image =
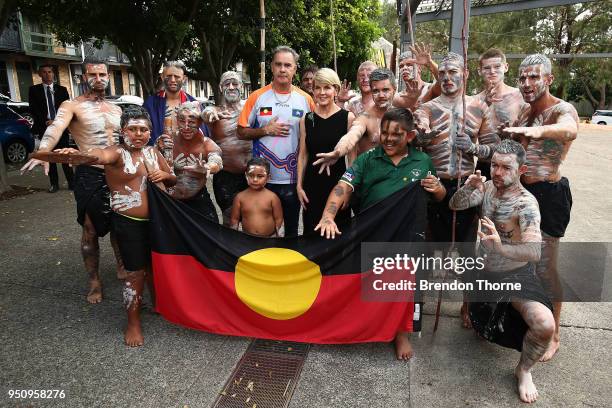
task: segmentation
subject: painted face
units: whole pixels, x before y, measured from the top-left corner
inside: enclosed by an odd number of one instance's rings
[[[147,145],[150,139],[150,128],[148,122],[144,119],[130,119],[126,125],[122,130],[125,137],[125,144],[130,147],[137,148],[141,148]]]
[[[520,177],[519,166],[517,160],[516,155],[511,153],[507,154],[495,153],[492,158],[491,163],[491,175],[494,186],[498,189],[505,189],[520,182]]]
[[[337,94],[337,89],[334,85],[328,84],[323,84],[318,82],[314,82],[314,98],[315,102],[321,106],[326,106],[330,104],[334,103],[334,99]]]
[[[49,85],[53,83],[54,79],[54,73],[52,68],[50,67],[43,67],[39,69],[39,75],[43,83],[47,84]]]
[[[171,67],[165,67],[162,73],[162,78],[164,85],[166,91],[173,92],[178,92],[183,85],[184,79],[184,75],[183,71],[179,68],[171,66]]]
[[[109,80],[107,68],[104,64],[88,64],[86,67],[86,71],[84,75],[85,80],[89,88],[90,89],[97,92],[104,92],[109,83]]]
[[[245,173],[248,185],[252,188],[258,190],[263,189],[268,181],[269,177],[265,167],[260,165],[250,165]]]
[[[293,56],[290,52],[277,52],[272,62],[272,66],[273,82],[279,85],[290,85],[296,72],[297,66],[295,60]]]
[[[487,84],[494,85],[504,81],[505,74],[508,70],[508,64],[503,62],[502,57],[492,57],[494,58],[483,59],[480,63],[478,70],[479,74]]]
[[[367,65],[358,70],[357,77],[358,85],[360,89],[361,93],[369,93],[371,90],[369,81],[369,77],[372,72],[377,68],[372,65]]]
[[[441,84],[441,89],[443,94],[450,96],[456,95],[462,91],[463,83],[463,77],[462,73],[463,69],[460,65],[452,62],[443,62],[439,67],[439,80]]]
[[[240,86],[241,84],[239,80],[235,78],[228,78],[221,83],[221,88],[225,101],[230,104],[238,102],[240,99],[241,94],[240,93]]]
[[[186,140],[190,140],[194,137],[199,133],[199,128],[201,124],[201,119],[197,112],[185,110],[180,110],[177,115],[177,122],[179,135]]]
[[[406,58],[401,60],[399,64],[399,71],[401,76],[404,81],[408,81],[417,79],[420,72],[420,68],[416,64],[416,60],[410,58]],[[415,69],[415,64],[416,66],[416,72]]]
[[[314,89],[313,90],[314,84],[314,73],[312,72],[306,72],[302,77],[301,84],[301,88],[305,91],[311,95],[313,95]]]
[[[550,74],[544,73],[544,69],[542,64],[535,65],[531,65],[520,69],[518,81],[519,88],[525,102],[532,103],[538,100],[542,96],[543,96],[552,82],[552,75]]]
[[[414,132],[410,132],[401,127],[399,123],[394,121],[388,121],[381,123],[381,132],[380,136],[381,144],[386,154],[391,158],[407,154],[408,149],[407,145],[411,139],[411,136],[414,136]]]
[[[376,106],[381,109],[388,109],[391,105],[395,93],[395,89],[392,85],[390,79],[386,79],[381,81],[374,81],[371,86],[371,91],[373,100]]]

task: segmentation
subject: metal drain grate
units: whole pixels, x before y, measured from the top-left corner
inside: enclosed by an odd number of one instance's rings
[[[254,339],[236,367],[213,406],[219,408],[287,408],[294,391],[310,346],[310,344],[281,341]]]

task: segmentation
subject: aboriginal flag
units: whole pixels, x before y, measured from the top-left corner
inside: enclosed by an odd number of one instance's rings
[[[361,242],[422,242],[425,232],[427,196],[418,183],[413,183],[363,212],[343,225],[338,225],[343,234],[333,240],[326,240],[315,233],[293,238],[265,238],[255,237],[216,224],[149,183],[149,198],[152,251],[157,311],[170,322],[194,329],[221,334],[313,343],[354,343],[392,340],[397,331],[420,331],[419,306],[410,301],[382,302],[367,301],[362,298],[361,283],[372,271],[361,267]]]

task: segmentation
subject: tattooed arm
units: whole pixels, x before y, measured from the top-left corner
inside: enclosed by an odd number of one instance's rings
[[[493,221],[486,217],[481,218],[481,224],[484,231],[478,231],[481,242],[487,250],[491,250],[508,259],[516,261],[529,262],[539,262],[541,255],[541,238],[539,228],[539,210],[538,213],[532,213],[527,216],[528,220],[526,221],[524,216],[519,216],[519,225],[523,234],[521,242],[511,243],[502,243],[501,239]],[[536,238],[540,235],[540,239]]]
[[[504,132],[513,136],[521,136],[529,138],[544,138],[564,142],[572,141],[577,137],[578,129],[578,117],[573,107],[564,105],[558,108],[561,112],[557,118],[556,123],[547,125],[528,127],[508,127],[504,129]]]
[[[470,175],[466,181],[463,187],[457,190],[451,198],[449,202],[449,207],[453,210],[464,210],[472,207],[476,207],[482,204],[484,196],[485,186],[483,182],[480,170],[477,170],[475,174]]]
[[[328,239],[334,239],[336,234],[340,235],[341,234],[334,220],[338,211],[348,205],[352,192],[352,186],[341,180],[333,189],[329,196],[320,221],[315,228],[315,231],[320,230],[321,236],[324,236]]]
[[[350,129],[338,142],[332,152],[324,153],[319,153],[315,156],[319,159],[313,163],[314,166],[321,165],[319,173],[321,173],[326,169],[329,175],[329,168],[337,162],[339,158],[346,155],[355,147],[367,130],[368,113],[363,113],[354,120]]]

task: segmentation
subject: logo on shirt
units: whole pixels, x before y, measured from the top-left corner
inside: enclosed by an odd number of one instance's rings
[[[261,107],[259,110],[259,116],[271,116],[272,114],[272,107]]]
[[[421,174],[421,170],[419,169],[412,169],[411,171],[411,175],[412,175],[414,179],[416,179],[420,178]]]
[[[300,109],[293,109],[292,112],[292,116],[295,117],[301,118],[304,114],[304,111]]]
[[[343,174],[342,178],[344,178],[351,183],[354,177],[352,173],[348,171],[347,171]]]

